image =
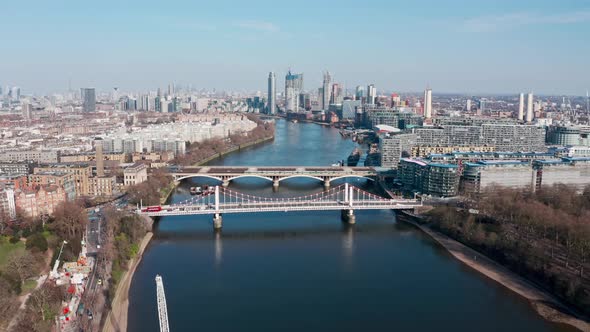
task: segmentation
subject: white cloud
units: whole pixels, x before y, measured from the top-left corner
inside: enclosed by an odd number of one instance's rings
[[[514,13],[510,13],[502,15],[477,17],[466,20],[463,25],[466,30],[473,32],[487,32],[505,30],[521,26],[534,25],[558,25],[590,22],[590,11],[584,10],[574,12],[555,14],[541,14],[529,12]]]
[[[279,27],[276,25],[270,22],[260,21],[256,21],[252,20],[254,21],[246,21],[238,22],[234,25],[236,26],[243,29],[260,31],[265,32],[275,32],[279,31]]]

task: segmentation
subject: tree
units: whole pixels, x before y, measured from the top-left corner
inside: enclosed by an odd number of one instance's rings
[[[0,321],[5,322],[9,321],[14,314],[13,309],[16,302],[16,295],[13,290],[9,282],[5,278],[0,277]]]
[[[6,265],[6,269],[9,273],[13,273],[19,279],[21,283],[27,279],[35,275],[38,271],[38,262],[35,258],[30,252],[26,251],[17,251],[10,254],[7,261]]]
[[[74,252],[78,252],[81,248],[80,243],[85,232],[88,221],[86,212],[79,202],[74,202],[66,201],[57,206],[53,216],[53,221],[50,225],[51,229],[61,238],[69,242],[70,246]]]
[[[40,287],[32,292],[27,302],[27,308],[30,308],[36,320],[41,321],[47,321],[52,322],[53,319],[59,312],[61,301],[65,299],[64,293],[63,289],[50,283],[45,283]]]
[[[26,245],[26,249],[36,250],[41,252],[45,252],[48,248],[48,243],[43,234],[39,233],[36,233],[31,235],[27,238]]]

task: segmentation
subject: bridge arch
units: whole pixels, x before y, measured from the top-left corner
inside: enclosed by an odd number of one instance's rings
[[[292,178],[299,178],[297,177],[309,178],[314,179],[320,181],[324,181],[324,179],[320,177],[310,175],[302,174],[294,174],[296,175],[292,175],[284,177],[278,179],[279,182],[285,180]]]
[[[219,177],[209,175],[205,174],[193,174],[184,176],[176,178],[176,181],[181,181],[185,179],[198,177],[202,177],[212,179],[219,181],[223,181],[223,179]]]
[[[330,178],[330,182],[341,179],[346,178],[361,178],[366,179],[371,181],[375,181],[376,180],[368,176],[357,175],[353,174],[348,174],[346,175],[340,176],[332,178]]]
[[[235,179],[251,177],[256,178],[264,179],[269,181],[273,181],[273,179],[272,178],[260,175],[252,174],[241,174],[243,175],[239,175],[226,179],[229,181],[235,180]]]

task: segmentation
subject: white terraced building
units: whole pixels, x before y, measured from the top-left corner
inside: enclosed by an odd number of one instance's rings
[[[243,119],[237,119],[217,121],[213,123],[207,122],[178,122],[148,126],[134,132],[128,133],[123,129],[112,133],[103,138],[103,151],[106,153],[118,153],[153,152],[172,151],[176,154],[182,154],[186,152],[186,143],[200,142],[208,139],[217,138],[225,138],[232,134],[239,132],[246,132],[252,130],[256,127],[256,123],[245,118]]]

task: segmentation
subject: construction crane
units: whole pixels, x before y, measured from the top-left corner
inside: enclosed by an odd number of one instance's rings
[[[159,317],[160,329],[161,332],[169,332],[169,326],[167,308],[165,293],[162,278],[160,275],[156,275],[155,279],[156,283],[157,297],[158,313]]]

